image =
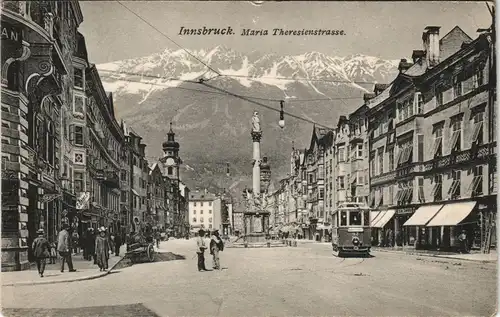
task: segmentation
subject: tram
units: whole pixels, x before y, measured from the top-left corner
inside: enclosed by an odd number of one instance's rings
[[[371,247],[370,208],[361,203],[349,202],[340,205],[332,215],[332,244],[334,255],[341,257],[342,256],[348,253],[355,253],[368,255]]]

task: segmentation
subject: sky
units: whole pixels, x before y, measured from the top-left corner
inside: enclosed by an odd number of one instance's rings
[[[210,49],[218,45],[224,45],[242,53],[248,53],[255,50],[265,53],[275,53],[283,55],[298,55],[307,52],[316,51],[335,56],[345,56],[355,54],[371,55],[385,59],[398,59],[410,56],[413,49],[422,49],[421,35],[426,25],[441,26],[441,37],[457,25],[473,38],[477,36],[476,29],[488,27],[492,22],[485,2],[301,2],[269,2],[256,6],[246,1],[232,2],[224,1],[123,1],[123,3],[185,49]],[[167,49],[179,49],[177,46],[115,1],[81,1],[84,20],[79,30],[85,36],[90,61],[97,64],[149,55]],[[345,36],[240,36],[242,28],[263,29],[309,29],[344,30]],[[179,36],[179,28],[204,28],[224,28],[229,26],[237,33],[233,35],[190,36]]]

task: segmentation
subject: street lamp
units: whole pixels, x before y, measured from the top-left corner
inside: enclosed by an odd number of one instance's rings
[[[284,115],[284,102],[282,99],[280,102],[280,115],[278,124],[282,130],[285,126]]]

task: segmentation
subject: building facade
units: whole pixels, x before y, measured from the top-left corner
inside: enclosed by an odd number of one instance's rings
[[[383,212],[374,226],[387,233],[378,237],[386,243],[431,248],[457,248],[456,238],[460,230],[466,230],[472,245],[480,248],[488,236],[491,242],[496,205],[496,155],[494,86],[489,84],[492,79],[492,54],[491,35],[485,33],[473,40],[457,26],[443,37],[439,38],[440,27],[427,27],[422,36],[424,49],[414,51],[412,64],[403,59],[399,67],[400,73],[390,86],[382,93],[384,97],[370,107],[370,152],[371,194],[375,196],[376,204]]]
[[[149,173],[148,184],[148,194],[147,192],[148,200],[148,215],[150,219],[153,229],[164,231],[166,227],[167,199],[167,195],[168,189],[160,169],[156,162],[150,169]]]
[[[70,128],[70,139],[76,147],[82,142],[82,150],[75,150],[75,164],[81,164],[88,169],[84,170],[75,167],[74,176],[75,190],[83,200],[90,193],[90,203],[83,213],[86,222],[84,227],[91,227],[96,228],[100,226],[110,227],[112,231],[121,232],[120,209],[120,200],[121,194],[120,183],[121,161],[123,160],[122,149],[125,143],[125,136],[114,115],[114,107],[112,95],[105,92],[97,70],[93,64],[86,69],[84,78],[87,95],[83,96],[75,95],[75,110],[83,111],[87,120],[85,125],[81,125],[76,121]],[[83,140],[80,139],[79,131],[83,131]],[[77,105],[81,97],[84,105]]]
[[[9,1],[2,3],[1,21],[2,31],[2,91],[1,95],[2,109],[2,270],[19,270],[29,268],[29,263],[33,258],[29,247],[36,234],[37,228],[44,228],[50,240],[54,240],[64,214],[72,220],[76,212],[76,199],[71,178],[68,171],[62,188],[64,171],[62,165],[65,156],[70,165],[73,159],[70,154],[63,155],[62,127],[61,120],[63,113],[69,113],[72,106],[74,83],[73,65],[71,61],[77,49],[77,28],[84,21],[78,1],[54,2]]]
[[[199,228],[211,230],[222,230],[222,201],[220,197],[214,194],[209,192],[206,190],[198,190],[190,192],[189,203],[189,223],[191,228]]]
[[[496,176],[496,86],[496,80],[493,41],[488,30],[474,40],[457,27],[439,39],[440,27],[427,27],[422,36],[424,49],[413,51],[411,63],[403,58],[399,64],[399,73],[391,84],[375,84],[374,93],[364,94],[364,104],[347,116],[341,116],[334,131],[314,129],[309,148],[304,152],[305,160],[304,165],[299,161],[295,149],[292,154],[292,177],[302,178],[304,187],[301,194],[306,194],[309,223],[305,222],[304,238],[314,238],[321,219],[328,225],[330,221],[325,215],[333,214],[338,205],[345,202],[363,202],[373,209],[371,226],[376,244],[448,249],[459,247],[456,238],[461,229],[466,231],[472,246],[486,250],[494,240],[497,181]],[[272,195],[276,198],[275,221],[290,221],[287,201],[293,182],[283,179],[280,188]],[[324,196],[319,189],[324,185]],[[321,212],[322,202],[326,213]],[[302,173],[296,172],[303,167]]]
[[[128,156],[130,164],[129,168],[130,186],[130,194],[129,198],[130,202],[130,209],[128,222],[131,230],[135,218],[141,222],[145,222],[147,218],[147,186],[149,174],[149,169],[147,160],[145,156],[145,149],[146,145],[142,143],[142,137],[131,128],[126,127],[126,133],[128,141],[127,150],[129,151]]]

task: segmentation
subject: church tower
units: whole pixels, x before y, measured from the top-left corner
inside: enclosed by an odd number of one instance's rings
[[[271,179],[271,170],[270,165],[266,156],[264,156],[262,161],[260,164],[260,176],[261,190],[261,194],[263,193],[267,193],[268,189]]]
[[[179,156],[179,143],[175,141],[175,134],[172,128],[172,123],[170,123],[170,129],[167,135],[167,139],[162,145],[163,152],[163,156],[160,160],[164,167],[163,169],[164,175],[173,180],[179,180],[179,167],[182,163],[182,162]]]

